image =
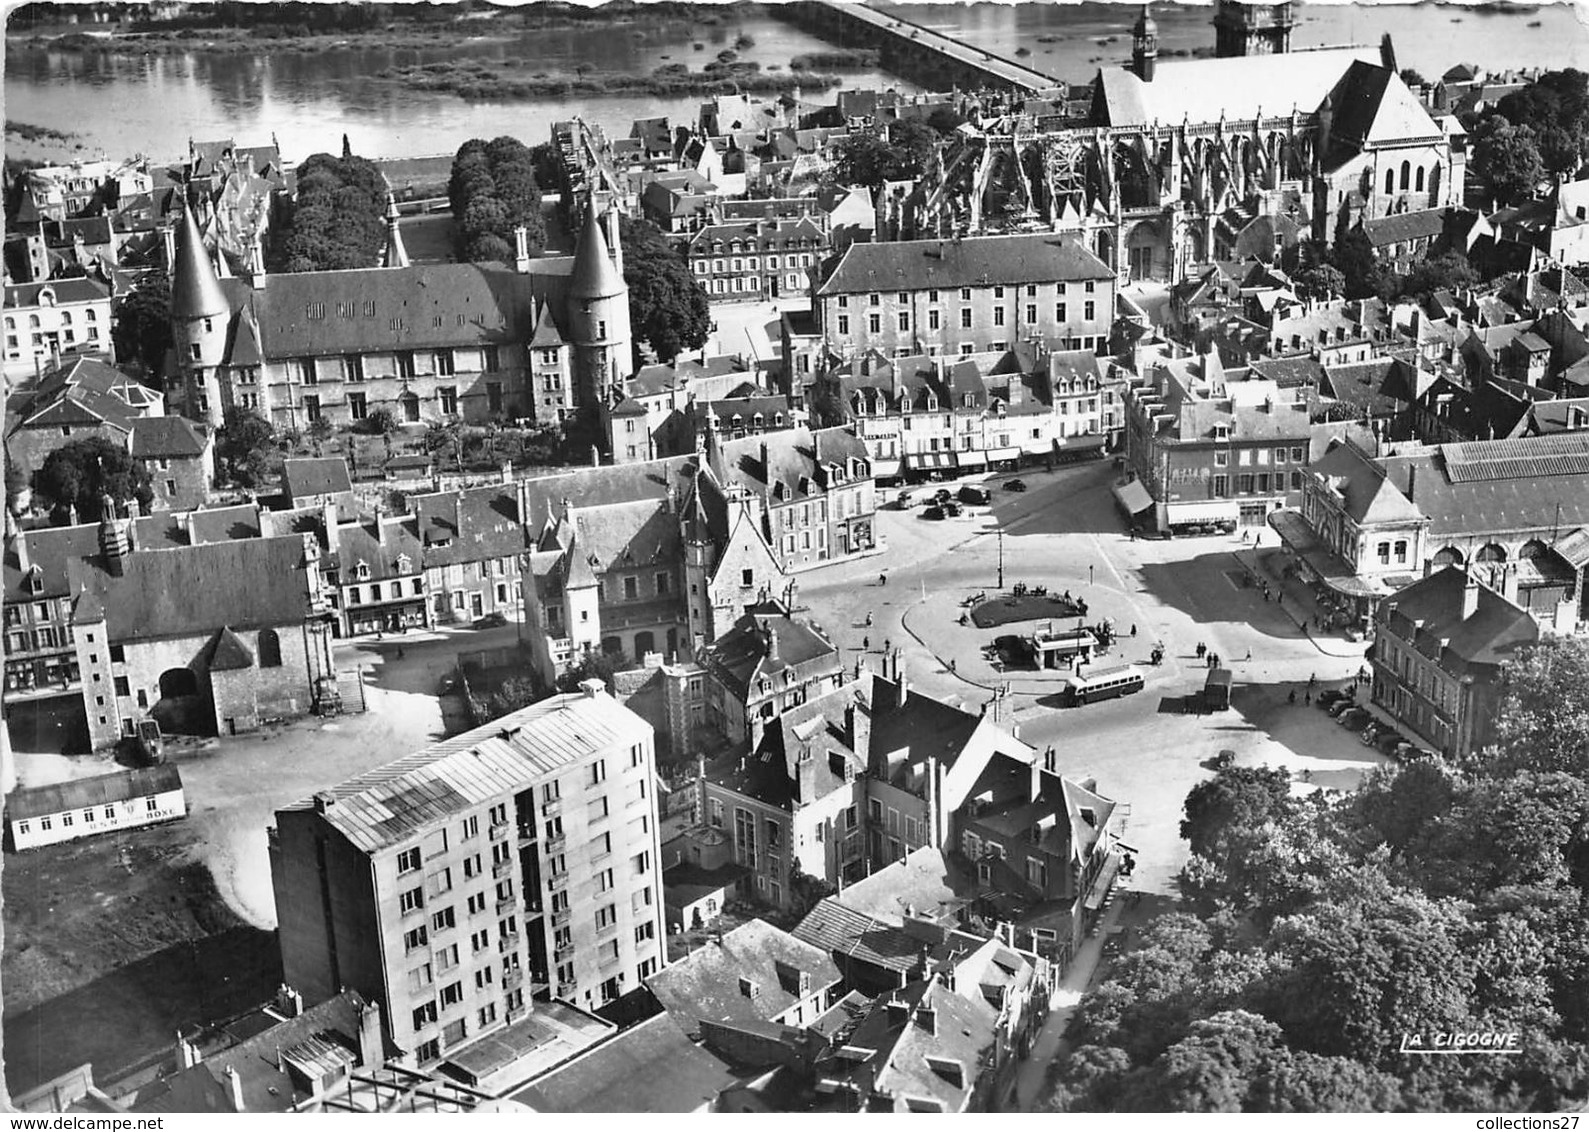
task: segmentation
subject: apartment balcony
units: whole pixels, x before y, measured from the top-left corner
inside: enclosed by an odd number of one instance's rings
[[[567,909],[563,909],[558,911],[553,912],[550,918],[551,925],[555,928],[567,926],[571,921],[571,912]]]
[[[543,817],[550,817],[558,815],[562,812],[562,805],[560,799],[554,799],[543,802],[541,809],[541,813]]]
[[[565,962],[573,957],[575,948],[572,944],[567,944],[554,949],[554,960],[559,963]]]
[[[532,822],[519,825],[517,831],[517,838],[521,846],[533,843],[536,839],[536,825]]]
[[[513,870],[513,862],[511,858],[508,858],[493,864],[492,871],[493,877],[499,879],[509,876]]]
[[[517,931],[503,935],[499,939],[498,945],[499,955],[519,950],[522,936]]]
[[[621,965],[621,954],[616,954],[612,955],[605,955],[599,961],[599,966],[601,970],[606,971]]]
[[[564,890],[568,887],[569,881],[569,874],[565,872],[550,876],[547,881],[547,887],[549,891],[556,892]]]
[[[508,824],[504,822],[494,824],[490,826],[488,835],[490,840],[497,841],[506,839],[509,828]]]
[[[612,922],[603,927],[599,928],[596,933],[598,940],[603,940],[611,938],[616,935],[618,928],[617,922]]]
[[[541,914],[543,910],[543,905],[538,892],[536,893],[527,893],[524,906],[524,910],[528,915],[537,916]]]
[[[548,855],[556,854],[565,850],[567,843],[565,836],[559,835],[559,836],[547,839],[543,845],[543,854]]]
[[[577,982],[568,982],[566,983],[557,983],[555,990],[555,997],[562,999],[571,999],[577,994],[578,988]]]
[[[522,969],[510,969],[502,976],[502,984],[505,989],[510,990],[519,987],[524,982]]]
[[[498,915],[505,915],[517,910],[517,902],[513,897],[496,900],[495,910]]]

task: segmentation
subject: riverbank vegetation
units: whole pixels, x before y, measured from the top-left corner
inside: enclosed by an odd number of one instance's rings
[[[639,95],[659,98],[680,97],[718,93],[774,93],[786,90],[792,79],[784,74],[763,73],[757,63],[715,61],[697,72],[680,63],[666,64],[647,75],[598,71],[584,64],[574,74],[530,71],[518,64],[476,61],[428,63],[382,70],[370,77],[409,89],[451,93],[466,99],[496,100]],[[807,90],[836,87],[841,80],[835,75],[802,71],[797,81]]]
[[[804,71],[815,71],[823,69],[876,69],[880,64],[880,53],[877,49],[853,48],[810,52],[793,57],[789,64],[791,70]]]
[[[272,227],[267,253],[267,270],[280,272],[332,270],[372,267],[378,262],[385,240],[386,179],[369,160],[345,154],[341,158],[322,153],[310,156],[297,169],[297,197],[287,205],[283,222]]]
[[[531,150],[516,138],[504,135],[490,142],[477,138],[465,142],[455,156],[449,186],[457,256],[462,262],[513,261],[516,254],[515,230],[521,226],[527,228],[530,254],[537,254],[545,244],[545,225],[540,211],[541,194]]]
[[[5,122],[5,135],[25,141],[69,141],[77,135],[48,127],[14,120],[7,118]]]
[[[202,7],[172,18],[127,21],[105,32],[26,35],[29,27],[60,26],[53,5],[29,5],[24,19],[12,21],[6,51],[49,49],[100,54],[156,54],[181,52],[242,53],[257,50],[260,39],[270,41],[272,50],[306,53],[349,48],[420,48],[454,46],[461,36],[481,40],[510,41],[527,31],[566,28],[624,28],[647,36],[678,29],[721,28],[737,19],[760,14],[761,5],[736,5],[731,13],[719,5],[660,0],[656,3],[626,0],[590,7],[567,3],[536,3],[508,9],[481,2],[438,5],[384,3],[354,4],[225,2]],[[735,44],[743,49],[754,45],[752,37],[741,33]]]

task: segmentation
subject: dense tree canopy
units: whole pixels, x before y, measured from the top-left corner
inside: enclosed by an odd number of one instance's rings
[[[834,146],[834,162],[827,175],[835,184],[860,185],[875,189],[886,181],[910,179],[922,176],[930,166],[941,135],[931,124],[915,120],[902,120],[894,123],[886,130],[874,129],[850,133]]]
[[[648,221],[620,219],[625,279],[627,285],[637,365],[640,359],[638,348],[643,343],[649,346],[660,361],[671,362],[682,352],[705,345],[712,323],[707,296],[681,254],[670,245],[659,229]]]
[[[1546,173],[1539,146],[1539,140],[1533,128],[1526,124],[1515,125],[1505,116],[1497,114],[1483,119],[1472,132],[1472,172],[1485,187],[1490,198],[1499,205],[1511,205],[1530,198]]]
[[[125,447],[98,436],[70,442],[52,451],[34,477],[33,489],[40,501],[52,508],[58,520],[67,518],[70,508],[76,507],[80,521],[93,521],[101,517],[102,497],[109,495],[119,508],[134,498],[146,509],[154,499],[149,475],[140,462],[133,461]]]
[[[297,197],[286,207],[283,222],[272,229],[267,256],[268,270],[291,272],[375,267],[385,243],[385,215],[388,189],[385,180],[373,163],[357,156],[335,157],[321,152],[308,158],[297,170]]]
[[[1583,778],[1589,777],[1589,645],[1574,637],[1549,637],[1522,651],[1507,667],[1505,692],[1496,721],[1495,745],[1476,760],[1492,773],[1504,773],[1520,770],[1563,770]]]
[[[166,357],[172,345],[170,314],[170,279],[163,269],[157,269],[144,276],[132,290],[115,301],[112,334],[117,357],[123,361],[134,361],[141,364],[146,374],[158,378],[162,376]]]
[[[253,411],[234,405],[226,410],[223,425],[217,434],[216,453],[221,466],[218,470],[223,477],[246,487],[258,487],[264,483],[268,470],[268,456],[275,438],[274,428],[268,421]]]
[[[516,229],[521,226],[527,229],[531,254],[538,252],[545,244],[545,226],[541,211],[541,189],[537,179],[537,159],[532,150],[517,139],[504,135],[489,142],[476,138],[463,143],[455,157],[448,189],[454,218],[455,251],[461,262],[512,261],[516,254]]]
[[[1547,173],[1572,178],[1589,155],[1589,74],[1570,68],[1566,70],[1546,72],[1535,81],[1501,99],[1495,107],[1495,115],[1513,123],[1525,123],[1532,130],[1540,159]]]

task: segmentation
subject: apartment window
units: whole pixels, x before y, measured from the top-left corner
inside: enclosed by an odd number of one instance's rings
[[[437,1010],[434,999],[413,1010],[412,1015],[413,1030],[418,1031],[429,1025],[433,1025],[437,1020]]]
[[[875,293],[868,295],[868,304],[871,306],[876,306],[880,305],[880,295]]]
[[[598,759],[593,762],[590,767],[589,785],[596,786],[604,782],[606,775],[604,759]]]
[[[1084,304],[1084,320],[1089,321],[1095,319],[1095,307],[1096,305],[1094,301],[1086,301]]]
[[[1055,315],[1057,321],[1062,323],[1066,322],[1068,318],[1067,307],[1067,303],[1061,302],[1056,304]]]
[[[1213,478],[1213,495],[1220,498],[1229,497],[1229,481],[1227,475],[1215,475]]]
[[[466,903],[467,909],[467,913],[472,916],[484,911],[486,906],[486,901],[485,894],[481,892],[469,896]]]
[[[425,963],[409,972],[409,991],[416,994],[432,984],[433,980],[432,969],[430,963]]]
[[[655,938],[655,920],[647,920],[636,927],[634,935],[636,945],[638,945],[645,941],[651,940]]]
[[[1398,564],[1406,564],[1408,555],[1408,543],[1404,540],[1397,540],[1394,547],[1395,559]]]
[[[971,329],[973,313],[970,308],[962,308],[960,312],[960,327],[963,329]]]
[[[472,933],[470,938],[472,954],[477,954],[488,949],[490,945],[490,938],[489,929],[483,929]]]
[[[434,958],[437,970],[444,972],[455,968],[459,962],[459,946],[455,943],[442,948],[435,953]]]
[[[1001,327],[1005,325],[1005,310],[1001,307],[995,307],[993,310],[993,325],[997,327]]]
[[[938,310],[934,309],[927,312],[929,330],[935,331],[940,329],[941,316]]]
[[[592,839],[589,846],[592,860],[610,854],[612,847],[610,832],[605,832]]]
[[[433,913],[431,922],[433,931],[438,932],[455,928],[455,915],[453,906],[449,906]]]
[[[424,925],[404,932],[404,941],[405,953],[410,953],[418,949],[426,947],[428,942],[428,932]]]
[[[880,333],[881,327],[881,314],[873,313],[868,316],[868,328],[870,333],[875,334]]]
[[[494,968],[487,966],[477,970],[474,975],[474,981],[477,989],[482,990],[494,984],[495,978]]]
[[[614,870],[609,868],[600,871],[597,875],[597,891],[603,893],[612,889],[615,885]]]
[[[1034,304],[1028,304],[1026,308],[1026,319],[1029,324],[1037,322],[1038,317],[1037,312],[1038,307]]]
[[[1253,474],[1241,474],[1238,478],[1238,491],[1242,494],[1251,494],[1254,489],[1254,478]]]
[[[616,904],[608,904],[597,909],[595,916],[596,930],[601,931],[617,924]]]
[[[416,910],[422,909],[424,905],[422,888],[415,887],[400,894],[399,903],[401,913],[406,914]]]
[[[840,315],[837,319],[837,332],[841,335],[848,335],[850,331],[849,324],[849,317],[846,315]]]
[[[350,417],[355,420],[364,420],[368,417],[367,398],[364,393],[349,393],[348,402]]]
[[[910,319],[909,312],[902,311],[897,313],[897,326],[899,331],[904,332],[908,331],[910,327]]]
[[[1387,541],[1381,541],[1376,548],[1376,555],[1381,566],[1388,565],[1390,560],[1391,544]]]
[[[463,1000],[463,990],[461,982],[453,982],[443,987],[440,993],[441,1003],[444,1008],[460,1004]]]

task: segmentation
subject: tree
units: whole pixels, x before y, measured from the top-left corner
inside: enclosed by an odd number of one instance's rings
[[[226,410],[222,427],[217,433],[216,454],[221,462],[226,478],[245,487],[258,487],[263,483],[268,469],[268,455],[274,443],[275,431],[270,422],[251,410],[235,405]]]
[[[1358,299],[1388,296],[1395,286],[1395,278],[1381,267],[1367,235],[1358,227],[1340,236],[1330,251],[1328,262],[1339,271],[1344,281],[1344,294],[1347,299]]]
[[[938,133],[945,136],[951,134],[961,125],[967,121],[966,117],[949,105],[941,105],[933,110],[926,119],[926,124]]]
[[[399,431],[400,426],[396,416],[390,409],[382,407],[370,411],[365,419],[365,428],[368,433],[386,438],[390,437]]]
[[[285,206],[283,223],[272,228],[267,254],[267,265],[271,271],[294,272],[359,268],[375,266],[385,245],[388,184],[372,162],[356,156],[338,157],[318,152],[307,159],[298,167],[296,197]]]
[[[138,361],[147,375],[162,378],[167,355],[172,345],[170,313],[170,280],[164,269],[156,269],[144,276],[134,289],[117,300],[113,312],[112,339],[118,358]]]
[[[515,137],[502,136],[487,142],[478,138],[467,140],[456,153],[449,183],[449,194],[455,219],[455,247],[459,259],[469,262],[508,261],[517,255],[516,229],[525,227],[532,253],[544,246],[545,228],[541,210],[542,191],[536,176],[537,159],[534,153]]]
[[[1320,263],[1300,270],[1295,277],[1296,284],[1305,297],[1313,300],[1324,301],[1344,295],[1346,288],[1346,278],[1340,270],[1328,263]]]
[[[618,663],[621,658],[613,654],[592,650],[586,652],[577,666],[557,678],[557,688],[559,692],[568,693],[578,692],[581,682],[590,679],[598,679],[610,687],[618,667]]]
[[[828,174],[829,180],[838,185],[860,185],[875,189],[888,180],[897,179],[903,167],[904,158],[900,150],[894,146],[877,129],[852,133],[839,140],[832,148],[834,160]]]
[[[1542,164],[1547,173],[1573,178],[1589,153],[1589,74],[1570,68],[1562,71],[1546,72],[1535,81],[1501,99],[1495,109],[1495,115],[1513,123],[1525,123],[1533,131]]]
[[[1524,649],[1506,666],[1502,699],[1497,713],[1494,745],[1472,759],[1474,768],[1495,776],[1523,770],[1561,770],[1583,778],[1589,777],[1589,644],[1578,638],[1552,636]]]
[[[103,497],[108,495],[119,506],[135,498],[146,510],[153,500],[150,477],[141,462],[134,461],[125,448],[104,437],[96,436],[68,443],[50,453],[34,477],[33,488],[37,496],[52,508],[57,518],[64,518],[74,505],[81,521],[93,521],[101,517]]]
[[[1504,116],[1497,114],[1483,119],[1474,130],[1472,138],[1472,171],[1488,188],[1489,194],[1498,204],[1511,205],[1530,198],[1546,174],[1535,131],[1528,125],[1514,125]]]
[[[1408,67],[1401,70],[1400,77],[1407,86],[1415,90],[1420,87],[1429,85],[1424,76],[1414,68]]]
[[[712,320],[707,296],[681,254],[670,245],[659,229],[648,221],[620,217],[620,235],[623,245],[624,279],[628,289],[636,365],[640,364],[639,345],[648,345],[660,361],[670,363],[682,352],[703,346],[711,331]]]
[[[335,433],[335,429],[328,418],[321,416],[312,420],[308,425],[305,431],[305,435],[313,447],[314,455],[321,456],[323,444],[330,440]]]
[[[1190,791],[1183,806],[1184,818],[1180,826],[1180,836],[1189,842],[1192,853],[1205,855],[1217,847],[1218,839],[1232,827],[1258,824],[1285,814],[1290,807],[1290,776],[1287,770],[1264,767],[1234,767],[1223,768],[1212,778],[1199,783]]]

